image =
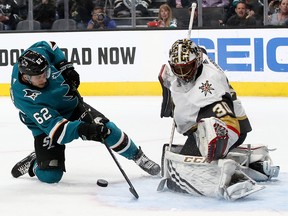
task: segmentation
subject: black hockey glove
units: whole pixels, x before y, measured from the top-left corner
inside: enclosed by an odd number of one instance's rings
[[[71,62],[67,62],[63,61],[64,62],[60,62],[56,67],[61,73],[66,82],[70,87],[72,91],[76,91],[80,84],[80,79],[79,75],[74,69],[74,67],[72,63]]]
[[[162,89],[162,102],[160,116],[161,118],[166,117],[172,117],[173,119],[174,111],[174,106],[175,108],[171,94],[170,88],[169,90],[165,85],[164,87],[164,83],[162,75],[163,65],[160,74],[158,75],[158,79],[161,85]],[[166,68],[165,66],[164,69]]]
[[[97,124],[85,123],[81,123],[78,127],[78,133],[80,137],[84,140],[92,140],[101,142],[110,134],[110,130],[107,128],[105,124]]]

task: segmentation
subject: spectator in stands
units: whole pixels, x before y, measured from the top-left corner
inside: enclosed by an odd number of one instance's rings
[[[235,10],[236,6],[236,4],[240,1],[238,0],[230,0],[230,1],[229,5],[224,7],[224,14],[222,19],[220,20],[219,21],[219,25],[221,26],[225,26],[228,19],[232,16],[236,14]]]
[[[235,10],[236,14],[230,17],[227,22],[226,25],[227,26],[239,26],[237,27],[246,26],[256,26],[256,21],[255,17],[247,13],[247,6],[245,2],[241,1],[239,1],[236,6]]]
[[[192,2],[196,2],[197,4],[197,1],[193,0],[195,1],[187,0],[167,0],[167,4],[172,8],[189,8],[191,6]]]
[[[288,24],[288,0],[282,0],[280,1],[279,10],[272,14],[272,15],[268,17],[268,25],[273,25],[277,26],[278,25],[282,25],[287,26]]]
[[[202,18],[203,26],[210,27],[219,27],[220,23],[218,22],[223,19],[224,13],[224,8],[228,6],[230,4],[230,0],[203,0],[202,3],[202,8],[203,6],[202,13]]]
[[[93,10],[92,14],[92,18],[88,23],[87,28],[88,30],[99,29],[111,29],[116,28],[116,24],[114,20],[113,20],[108,16],[107,16],[103,7],[101,6],[96,6]]]
[[[274,13],[278,12],[280,3],[280,0],[270,0],[268,4],[268,15],[270,15]]]
[[[114,16],[117,17],[129,17],[132,4],[131,0],[115,0],[114,5]],[[135,1],[136,16],[147,16],[149,13],[148,8],[151,6],[152,0],[139,0]]]
[[[28,0],[16,0],[18,7],[19,16],[21,20],[26,20],[28,16]]]
[[[228,6],[230,2],[228,1],[230,0],[203,0],[202,3],[202,7],[221,7]]]
[[[176,18],[173,18],[172,10],[170,6],[169,5],[165,3],[166,4],[162,4],[159,9],[158,18],[157,20],[150,22],[147,23],[147,26],[150,27],[177,27],[177,22]]]
[[[258,26],[263,25],[263,9],[264,11],[263,4],[258,0],[246,0],[246,5],[249,16],[251,16],[255,17],[256,21],[256,25]]]
[[[57,0],[56,3],[56,19],[64,19],[65,17],[65,11],[64,13],[65,8],[64,4],[64,0]],[[68,3],[69,11],[71,11],[72,6],[74,2],[72,1],[74,0],[69,0]],[[70,13],[68,14],[68,18],[71,18],[72,17]]]
[[[171,7],[173,16],[177,21],[177,27],[179,28],[183,28],[187,29],[188,28],[191,14],[191,7],[192,3],[197,3],[197,0],[182,0],[179,2],[178,2],[174,0],[167,0],[167,4]],[[197,6],[195,10],[194,22],[193,24],[198,24],[197,18],[198,13],[197,12]],[[196,26],[198,25],[194,25]]]
[[[91,0],[73,0],[73,4],[71,10],[71,15],[73,19],[77,22],[77,28],[80,29],[86,29],[89,21],[91,18],[91,12],[93,11],[94,5],[93,1]]]
[[[20,21],[19,12],[17,3],[13,0],[0,0],[0,23],[1,21],[4,25],[4,30],[15,30],[18,22]]]
[[[56,16],[56,4],[55,0],[34,0],[33,4],[34,4],[33,12],[34,18],[35,20],[39,21],[41,25],[41,29],[51,29],[52,25],[55,20]]]

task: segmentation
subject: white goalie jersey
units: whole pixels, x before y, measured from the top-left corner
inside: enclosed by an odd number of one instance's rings
[[[203,54],[203,69],[201,75],[193,82],[183,83],[173,75],[167,66],[166,70],[165,75],[163,74],[164,85],[170,89],[174,104],[176,105],[174,111],[174,119],[177,125],[177,131],[182,134],[186,132],[196,124],[197,120],[198,114],[201,108],[211,104],[212,103],[217,101],[221,101],[223,96],[227,93],[230,93],[229,83],[228,82],[226,76],[223,71],[214,64],[210,60],[207,55]]]

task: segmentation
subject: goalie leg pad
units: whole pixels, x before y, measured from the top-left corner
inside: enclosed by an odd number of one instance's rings
[[[257,185],[250,181],[245,181],[243,182],[239,182],[235,184],[230,186],[224,190],[224,194],[223,195],[224,199],[233,201],[238,199],[243,198],[251,194],[261,190],[265,188],[265,186]]]
[[[264,189],[264,186],[257,185],[256,182],[251,179],[244,174],[239,168],[240,165],[235,162],[235,161],[228,159],[218,160],[218,165],[221,169],[221,175],[219,183],[218,196],[231,201],[246,197],[247,196],[260,190]]]
[[[165,159],[167,162],[167,187],[176,192],[187,193],[196,196],[205,196],[231,200],[238,199],[249,195],[261,189],[257,184],[244,175],[235,175],[240,171],[237,171],[238,165],[234,160],[224,159],[208,163],[206,158],[197,156],[189,156],[181,155],[167,151],[165,154]]]
[[[241,170],[251,178],[256,181],[266,181],[279,175],[280,167],[278,166],[274,166],[271,158],[269,154],[269,152],[274,150],[276,149],[268,149],[268,147],[263,145],[253,145],[253,146],[246,144],[242,144],[228,153],[226,157],[227,159],[231,159],[235,161],[241,165]]]

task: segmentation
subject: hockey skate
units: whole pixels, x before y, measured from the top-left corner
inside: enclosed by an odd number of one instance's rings
[[[270,180],[273,177],[278,177],[279,172],[280,168],[279,166],[272,166],[271,161],[265,160],[267,161],[261,161],[255,162],[250,164],[249,167],[259,172],[265,174]]]
[[[29,174],[31,177],[35,175],[32,170],[32,166],[33,166],[35,159],[36,161],[36,156],[35,152],[33,152],[26,157],[20,161],[12,168],[11,173],[14,178],[17,178],[27,173],[29,173]]]
[[[150,174],[151,175],[157,175],[160,171],[160,166],[156,163],[148,158],[143,152],[141,148],[139,146],[139,150],[137,154],[133,159],[136,164],[142,169],[146,172]]]

